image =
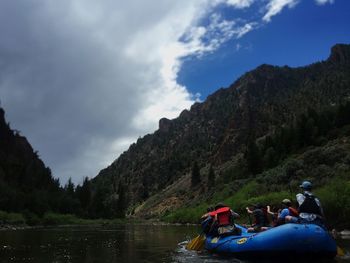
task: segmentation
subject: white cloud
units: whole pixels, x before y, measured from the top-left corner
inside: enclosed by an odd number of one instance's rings
[[[220,4],[224,4],[231,7],[237,9],[241,9],[248,8],[257,0],[211,0],[210,3],[211,6],[214,7],[215,7]]]
[[[246,9],[259,2],[254,0],[165,0],[143,1],[136,0],[122,1],[105,0],[101,1],[89,0],[29,0],[25,1],[0,1],[0,97],[12,127],[21,130],[46,163],[64,183],[71,176],[75,182],[80,182],[84,176],[94,177],[103,168],[114,160],[133,141],[157,128],[159,119],[163,117],[173,118],[199,98],[198,94],[193,95],[185,87],[178,84],[177,79],[183,58],[187,56],[202,56],[207,53],[213,52],[230,39],[238,39],[258,27],[258,22],[238,19],[229,20],[217,13],[216,6],[220,4],[237,9]],[[286,0],[273,0],[268,3],[267,10],[263,20],[268,21],[286,6],[293,7],[298,1]],[[202,19],[209,16],[209,23],[202,25]],[[241,46],[237,45],[235,49],[239,50]]]
[[[188,28],[196,22],[208,6],[207,1],[198,0],[192,1],[126,1],[69,1],[32,0],[23,2],[1,1],[0,6],[0,31],[2,35],[0,42],[0,96],[8,118],[14,128],[21,130],[28,138],[45,162],[64,183],[71,176],[77,182],[84,176],[93,176],[108,163],[112,162],[126,148],[124,144],[114,144],[122,138],[137,138],[156,129],[160,117],[174,117],[185,108],[189,108],[194,99],[185,87],[177,86],[176,77],[179,66],[179,56],[188,54],[191,50],[184,51],[178,40]],[[190,42],[194,51],[199,43]]]
[[[237,8],[245,8],[249,7],[253,4],[255,0],[227,0],[226,3],[227,4]]]
[[[225,20],[221,16],[212,14],[215,7],[210,0],[146,1],[131,0],[126,2],[106,0],[102,1],[84,0],[30,0],[26,1],[0,1],[0,31],[2,35],[0,42],[0,97],[8,118],[14,128],[21,130],[56,176],[64,183],[70,176],[77,183],[85,176],[92,177],[127,148],[127,144],[139,137],[155,130],[161,117],[173,118],[199,98],[198,94],[194,95],[177,83],[177,75],[181,67],[181,58],[191,55],[199,56],[214,51],[231,38],[239,38],[254,28],[252,24]],[[252,0],[230,1],[226,3],[235,8],[245,8],[252,4]],[[211,12],[210,24],[206,26],[200,26],[201,19]],[[217,1],[218,4],[226,1]]]
[[[267,11],[265,15],[264,15],[262,19],[266,22],[270,22],[272,17],[280,13],[283,9],[285,7],[293,8],[299,1],[300,0],[270,0],[266,7]]]
[[[328,3],[331,4],[335,3],[334,2],[334,0],[315,0],[315,2],[319,5],[324,5]]]

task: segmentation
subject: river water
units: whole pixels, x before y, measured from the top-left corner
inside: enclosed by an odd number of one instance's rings
[[[197,263],[230,262],[242,263],[243,262],[235,259],[223,259],[205,252],[199,253],[184,249],[185,241],[198,234],[199,228],[191,226],[170,226],[148,225],[135,225],[130,224],[114,227],[66,227],[20,230],[6,230],[0,231],[0,263],[13,262],[64,263],[91,263],[104,262],[108,263],[143,262],[150,262],[154,263],[167,262],[193,262]],[[343,239],[338,242],[346,251],[350,251],[350,240]],[[342,258],[338,258],[333,262],[350,262],[350,258],[348,255]]]

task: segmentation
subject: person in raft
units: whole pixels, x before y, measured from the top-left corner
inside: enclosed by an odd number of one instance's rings
[[[240,215],[235,212],[228,206],[221,203],[220,203],[215,206],[214,211],[210,212],[209,214],[213,221],[212,222],[212,226],[209,234],[214,235],[234,235],[239,234],[239,229],[235,227],[234,220],[234,219],[240,217],[238,216]]]
[[[205,234],[209,234],[212,229],[213,220],[213,216],[212,218],[211,213],[215,210],[214,207],[208,207],[206,213],[202,215],[201,220],[201,226]]]
[[[246,208],[248,215],[252,214],[253,215],[255,220],[253,224],[246,230],[249,232],[260,232],[268,229],[269,227],[267,216],[264,210],[263,211],[263,206],[260,204],[255,204],[253,205],[254,209],[252,210],[248,207],[246,207]]]
[[[325,218],[323,210],[321,204],[320,200],[311,192],[312,188],[312,183],[308,181],[304,181],[300,186],[300,188],[302,188],[304,192],[302,193],[298,193],[296,196],[297,201],[299,206],[298,208],[299,216],[299,223],[306,224],[308,223],[320,225],[321,227],[325,228],[324,221],[325,223]]]
[[[282,202],[283,209],[282,207],[282,209],[278,215],[276,224],[274,225],[276,226],[281,225],[287,223],[297,223],[299,214],[297,210],[298,209],[293,208],[291,204],[293,203],[288,199],[284,199]]]
[[[282,210],[283,209],[276,209],[276,207],[272,207],[271,209],[271,206],[267,205],[267,214],[270,216],[271,220],[271,226],[277,226],[278,222],[277,223],[278,219],[278,216]]]

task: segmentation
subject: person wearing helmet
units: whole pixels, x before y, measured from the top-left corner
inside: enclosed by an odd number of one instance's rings
[[[292,207],[292,203],[289,199],[285,199],[282,201],[282,205],[283,207],[278,216],[276,226],[281,225],[287,223],[297,223],[298,221],[298,211],[294,208]]]
[[[300,186],[300,188],[302,188],[304,192],[302,193],[298,193],[296,196],[297,201],[299,205],[298,211],[299,213],[300,223],[308,223],[317,224],[323,227],[324,227],[324,221],[325,219],[323,210],[321,204],[320,200],[312,194],[311,189],[312,191],[312,183],[308,181],[304,181]]]

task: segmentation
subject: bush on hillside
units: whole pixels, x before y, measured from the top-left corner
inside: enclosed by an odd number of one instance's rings
[[[193,223],[195,224],[200,223],[200,219],[202,215],[206,212],[208,205],[204,204],[201,205],[196,207],[190,208],[182,208],[175,211],[167,215],[166,215],[161,219],[163,220],[170,223]]]
[[[0,211],[0,224],[20,225],[24,225],[25,224],[25,220],[22,214],[16,213],[9,213],[2,211]]]
[[[67,225],[76,224],[80,223],[81,219],[77,218],[75,215],[67,214],[57,214],[49,212],[50,213],[45,213],[42,219],[43,224],[46,225]]]
[[[331,228],[335,227],[342,228],[349,226],[350,210],[350,181],[345,179],[340,178],[336,178],[328,184],[314,192],[320,200],[322,204],[326,218],[327,222],[327,226]]]

